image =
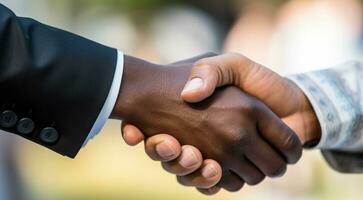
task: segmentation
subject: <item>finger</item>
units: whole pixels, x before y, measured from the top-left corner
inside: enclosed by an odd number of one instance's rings
[[[232,170],[235,174],[240,176],[248,185],[256,185],[263,181],[265,177],[265,175],[246,158],[242,158],[240,162],[235,164],[232,168]]]
[[[237,175],[232,172],[228,171],[224,172],[223,171],[223,176],[221,180],[217,185],[219,187],[223,188],[228,191],[233,192],[239,191],[244,185],[245,182]]]
[[[266,139],[271,144],[282,154],[288,163],[293,164],[297,162],[300,158],[302,154],[302,145],[297,135],[280,119],[271,111],[265,107],[264,112],[259,114],[259,119],[262,119],[258,123],[258,128],[262,137]]]
[[[241,55],[233,54],[223,54],[223,55],[207,58],[202,59],[196,62],[193,67],[190,74],[188,81],[183,90],[181,94],[182,98],[186,101],[191,103],[198,102],[210,96],[214,92],[215,88],[220,86],[234,84],[236,83],[240,74],[237,70],[237,68],[244,64],[240,60]]]
[[[136,127],[130,124],[124,123],[123,121],[122,126],[122,135],[124,140],[128,145],[133,146],[137,145],[138,144],[144,140],[144,136],[142,132]]]
[[[150,158],[156,161],[160,161],[165,162],[170,161],[176,158],[180,155],[181,151],[181,146],[179,142],[173,137],[169,135],[165,134],[160,134],[151,137],[146,140],[145,145],[145,150],[147,154],[148,154]]]
[[[206,189],[197,188],[198,191],[205,195],[212,195],[217,194],[220,190],[221,188],[217,186],[216,186]]]
[[[283,175],[286,171],[286,163],[279,153],[274,150],[270,145],[263,140],[260,136],[256,135],[256,139],[253,139],[253,144],[246,144],[241,147],[245,153],[245,157],[249,160],[264,174],[269,177],[279,177]]]
[[[179,176],[183,176],[191,173],[197,170],[202,166],[203,160],[201,152],[196,148],[192,146],[187,145],[183,145],[182,148],[181,155],[176,159],[169,162],[163,162],[162,165],[165,170],[171,173]]]
[[[216,161],[207,159],[207,160],[203,161],[201,168],[196,171],[195,172],[185,176],[178,176],[177,179],[180,184],[187,186],[192,186],[200,188],[209,188],[214,186],[219,182],[222,175],[222,170],[220,166]]]
[[[218,54],[211,52],[207,53],[206,53],[195,57],[180,61],[179,61],[171,64],[176,65],[190,63],[194,63],[201,59],[209,57],[217,56]]]

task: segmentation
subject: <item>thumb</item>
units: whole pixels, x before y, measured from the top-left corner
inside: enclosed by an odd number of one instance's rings
[[[185,86],[181,94],[182,99],[188,102],[192,103],[199,102],[205,99],[213,94],[215,88],[225,85],[229,85],[235,83],[235,76],[238,73],[233,73],[233,68],[227,62],[228,60],[223,56],[218,56],[207,58],[202,59],[196,62],[193,67],[190,74],[188,81]]]
[[[249,94],[256,97],[267,105],[273,111],[281,117],[288,115],[291,111],[291,108],[296,108],[298,103],[295,99],[300,95],[299,91],[294,84],[267,68],[255,62],[240,54],[234,53],[227,53],[225,54],[200,60],[193,66],[189,79],[181,95],[184,100],[191,103],[198,102],[210,96],[214,91],[216,87],[227,85],[234,85]],[[281,107],[282,102],[284,102],[284,108]]]

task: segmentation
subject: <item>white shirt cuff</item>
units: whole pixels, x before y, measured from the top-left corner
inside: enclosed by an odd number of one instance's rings
[[[101,130],[105,124],[107,120],[111,114],[117,99],[119,92],[119,91],[121,84],[124,65],[124,56],[123,52],[119,51],[118,52],[117,59],[117,63],[114,75],[113,80],[110,91],[104,104],[94,124],[83,145],[84,146],[86,145],[88,141],[94,138]]]

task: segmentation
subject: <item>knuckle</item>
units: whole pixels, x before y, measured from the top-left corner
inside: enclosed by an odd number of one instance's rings
[[[251,98],[247,99],[249,100],[244,100],[242,105],[241,106],[241,113],[244,115],[248,115],[250,117],[255,118],[256,114],[260,112],[262,109],[262,107],[255,99]]]
[[[254,135],[250,133],[246,130],[244,130],[240,131],[238,134],[234,134],[236,135],[235,138],[235,142],[236,140],[235,144],[239,147],[248,147],[252,142],[253,144],[253,139],[252,135]]]
[[[177,176],[177,182],[182,185],[185,186],[192,186],[190,182],[188,181],[187,181],[186,177],[182,176]]]
[[[170,173],[174,174],[174,171],[168,162],[161,162],[161,165],[164,170]]]
[[[294,164],[298,162],[302,156],[302,151],[303,153],[302,147],[298,147],[298,149],[296,155],[296,156],[291,159],[290,159],[288,163],[290,164]]]
[[[194,67],[198,67],[205,68],[209,66],[210,66],[209,63],[209,58],[203,58],[195,62]]]
[[[271,168],[268,170],[266,175],[269,177],[280,177],[284,175],[287,169],[286,165],[281,165],[274,168]]]
[[[288,135],[283,141],[282,151],[286,152],[288,156],[287,161],[292,164],[297,162],[300,158],[302,154],[302,146],[298,138],[295,134],[292,133]]]
[[[218,180],[214,178],[215,179],[204,180],[204,181],[194,185],[196,187],[201,188],[205,188],[203,189],[209,188],[215,186],[218,182]]]
[[[246,180],[246,183],[251,186],[257,185],[258,184],[262,182],[265,178],[265,176],[261,174],[262,175],[259,175],[249,179],[250,180]]]
[[[215,186],[207,189],[197,188],[198,191],[205,195],[206,195],[210,196],[218,193],[220,189],[220,188]]]
[[[210,189],[196,188],[199,192],[205,195],[208,195],[209,196],[214,194],[210,191],[208,190]]]
[[[245,183],[239,182],[236,182],[229,184],[225,186],[224,185],[224,189],[225,189],[230,192],[237,192],[243,188],[244,184]]]
[[[183,174],[188,172],[184,172],[187,170],[183,170],[179,169],[179,171],[176,167],[172,166],[169,162],[162,162],[161,165],[164,170],[169,173],[176,175],[185,175]]]
[[[243,180],[238,178],[239,179],[235,179],[230,175],[232,174],[224,174],[222,179],[221,180],[218,184],[217,186],[218,186],[225,189],[226,190],[232,192],[236,192],[242,189],[244,185],[244,181]]]
[[[197,61],[194,65],[192,70],[194,73],[199,72],[197,73],[202,73],[207,76],[215,76],[216,69],[214,65],[210,64],[204,57],[204,59]]]
[[[239,53],[232,53],[234,52],[226,54],[226,56],[236,61],[239,64],[236,66],[241,67],[250,67],[254,62],[253,63],[250,59],[243,55]]]

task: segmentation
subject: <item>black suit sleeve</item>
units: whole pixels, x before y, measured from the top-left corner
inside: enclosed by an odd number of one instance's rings
[[[0,129],[19,135],[66,156],[75,157],[84,142],[105,102],[110,89],[115,71],[117,58],[117,51],[68,32],[57,29],[40,23],[32,19],[17,17],[11,10],[0,4]]]

